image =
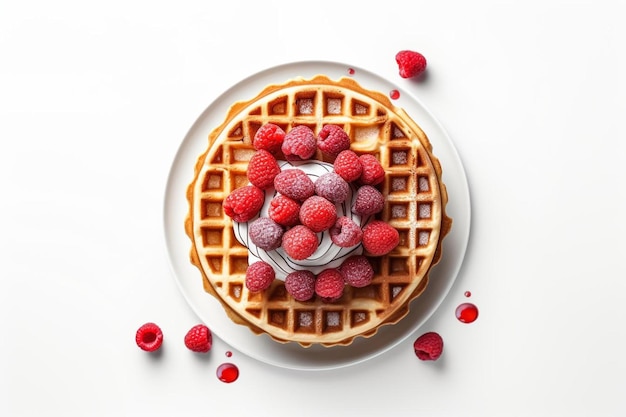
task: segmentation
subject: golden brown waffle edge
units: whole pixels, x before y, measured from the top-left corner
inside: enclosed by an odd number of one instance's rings
[[[432,146],[424,132],[403,109],[394,106],[386,95],[362,88],[354,79],[345,77],[334,81],[323,74],[307,79],[298,77],[281,84],[268,85],[252,99],[233,103],[222,123],[209,133],[207,149],[197,158],[193,180],[185,192],[190,209],[185,221],[185,230],[192,243],[189,259],[201,272],[204,290],[218,299],[233,322],[249,327],[256,335],[265,333],[278,342],[296,342],[305,347],[315,344],[330,346],[351,344],[355,337],[371,337],[382,326],[396,323],[408,314],[410,303],[424,291],[428,283],[430,269],[441,260],[443,238],[449,233],[452,223],[445,210],[448,198],[439,161],[432,153]],[[385,162],[387,176],[383,191],[388,200],[383,218],[393,224],[395,220],[409,228],[404,246],[383,257],[374,260],[376,272],[372,287],[368,290],[347,288],[344,296],[336,303],[324,303],[320,300],[297,302],[287,294],[281,281],[276,280],[264,294],[249,294],[242,283],[241,270],[232,267],[233,262],[240,263],[247,251],[245,247],[236,244],[228,225],[229,219],[223,214],[205,222],[200,208],[204,193],[209,199],[227,194],[241,178],[231,181],[228,189],[200,191],[202,182],[208,181],[203,175],[215,179],[221,175],[221,185],[225,188],[232,166],[242,163],[235,154],[252,148],[253,127],[279,120],[289,128],[298,124],[309,124],[317,132],[323,123],[345,122],[357,153],[373,153],[389,162],[395,149],[402,149],[416,165],[397,169]],[[412,207],[413,217],[419,203],[416,178],[427,178],[431,188],[425,194],[434,201],[424,200],[439,219],[438,226],[429,231],[434,236],[428,256],[417,255],[421,250],[416,243],[418,224],[427,220],[412,217],[403,222],[391,217],[396,207]],[[380,131],[385,133],[371,141],[358,141],[356,129],[367,129],[369,125],[381,126]],[[298,114],[297,104],[299,91],[314,102],[314,115]],[[395,192],[391,183],[402,179],[413,184],[413,196]],[[281,93],[286,91],[286,117],[276,117],[267,109],[280,103]],[[351,100],[341,104],[341,113],[331,114],[320,108],[330,100]],[[222,241],[229,241],[232,246],[220,250],[205,246],[202,240],[216,240],[221,231]],[[241,127],[236,140],[231,140],[229,130],[235,131],[233,124]],[[298,322],[308,324],[310,329],[300,332]],[[396,140],[393,130],[400,131],[403,135]],[[223,150],[230,145],[235,149],[231,154]],[[335,329],[330,325],[338,320],[341,324]],[[224,275],[226,268],[237,273]],[[369,110],[360,116],[361,107]],[[319,152],[315,158],[326,160]],[[203,235],[203,227],[210,231]],[[421,261],[429,263],[422,268]]]

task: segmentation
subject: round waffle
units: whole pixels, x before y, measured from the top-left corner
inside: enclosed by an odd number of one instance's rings
[[[442,240],[450,229],[452,222],[445,212],[447,193],[441,178],[441,167],[424,132],[403,110],[394,106],[383,93],[366,90],[350,77],[333,80],[319,74],[311,79],[296,78],[279,85],[270,85],[250,100],[233,104],[223,122],[210,133],[207,150],[197,159],[194,177],[187,190],[189,212],[185,222],[185,230],[192,242],[190,254],[192,263],[200,269],[205,290],[217,298],[233,321],[247,326],[256,334],[265,333],[278,342],[296,342],[306,347],[317,343],[325,346],[348,345],[358,336],[371,337],[381,325],[396,323],[407,314],[410,302],[419,296],[426,287],[430,269],[440,260]],[[247,165],[254,152],[252,141],[257,130],[266,123],[274,123],[287,132],[296,125],[307,125],[316,133],[326,124],[340,125],[351,137],[351,149],[357,153],[374,155],[386,170],[386,179],[379,187],[385,198],[384,208],[379,217],[399,231],[400,244],[387,255],[369,258],[375,272],[371,285],[363,288],[346,287],[341,299],[332,303],[325,302],[318,297],[306,302],[296,301],[286,292],[283,281],[276,279],[267,291],[259,293],[249,292],[245,285],[245,273],[248,266],[248,249],[235,239],[232,220],[223,212],[222,202],[233,190],[248,184]],[[318,151],[314,158],[329,162],[328,157]]]

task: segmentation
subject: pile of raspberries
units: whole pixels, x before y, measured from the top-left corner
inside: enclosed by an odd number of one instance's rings
[[[256,151],[249,161],[247,176],[250,184],[236,189],[226,197],[223,207],[226,214],[237,222],[249,222],[249,238],[259,248],[269,251],[282,247],[283,251],[294,260],[307,259],[318,249],[318,233],[328,231],[333,244],[342,247],[351,247],[361,243],[370,256],[382,256],[394,249],[399,243],[398,231],[382,220],[371,220],[362,228],[347,216],[337,216],[336,205],[344,202],[349,195],[350,183],[359,185],[351,207],[352,212],[362,217],[371,216],[383,210],[384,196],[375,186],[384,181],[385,173],[379,161],[371,154],[358,155],[350,149],[350,138],[340,126],[324,125],[317,136],[305,125],[294,126],[288,133],[275,124],[267,123],[256,132],[252,143]],[[310,271],[295,271],[285,278],[285,288],[297,301],[307,301],[316,295],[328,302],[336,301],[342,296],[345,285],[360,287],[369,285],[375,273],[366,256],[356,255],[346,259],[339,268],[328,268],[316,276]],[[334,160],[333,171],[323,174],[315,182],[302,170],[297,167],[281,170],[277,158],[282,157],[291,162],[311,160],[318,149]],[[275,270],[264,261],[256,261],[246,270],[246,286],[250,291],[258,292],[266,290],[275,278]],[[265,201],[265,190],[273,187],[277,193],[270,203],[268,217],[257,217]]]

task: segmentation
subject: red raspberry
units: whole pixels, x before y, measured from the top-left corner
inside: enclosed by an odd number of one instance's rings
[[[199,324],[192,327],[187,333],[184,338],[184,342],[186,347],[191,350],[195,352],[204,353],[208,352],[212,346],[212,334],[210,330],[207,326],[202,324]]]
[[[283,226],[293,226],[299,223],[299,219],[300,203],[282,194],[278,194],[270,201],[269,210],[269,217],[277,223]]]
[[[318,196],[310,197],[302,203],[299,215],[300,221],[301,223],[309,228],[314,232],[321,232],[327,230],[336,223],[337,215],[336,206],[325,198]]]
[[[334,225],[330,228],[329,232],[331,240],[334,244],[340,247],[351,247],[360,243],[362,239],[362,230],[356,223],[346,216],[343,216],[338,218]]]
[[[315,284],[315,293],[326,302],[333,302],[338,300],[343,294],[345,283],[342,274],[336,269],[326,269],[318,274]]]
[[[416,339],[414,343],[414,348],[416,356],[421,360],[427,361],[430,360],[437,360],[442,354],[444,345],[442,337],[437,332],[427,332]]]
[[[384,197],[380,191],[372,186],[368,185],[362,185],[357,191],[352,207],[352,212],[362,217],[375,214],[383,210],[384,204]]]
[[[246,222],[248,221],[258,214],[264,203],[265,195],[263,191],[254,185],[248,185],[236,189],[225,198],[223,205],[224,212],[235,221],[240,222]]]
[[[350,139],[346,132],[341,127],[334,125],[324,125],[318,135],[317,145],[320,150],[325,153],[332,156],[336,156],[342,151],[350,148]]]
[[[312,298],[315,294],[315,276],[311,271],[305,270],[292,272],[285,277],[285,287],[288,293],[292,295],[292,297],[298,301],[306,301]]]
[[[255,149],[260,150],[262,149],[267,151],[276,156],[280,151],[285,137],[285,133],[283,129],[276,125],[271,123],[267,123],[259,128],[256,133],[253,140],[253,145]]]
[[[251,264],[246,271],[245,282],[246,287],[252,292],[259,292],[263,291],[269,287],[275,278],[275,271],[269,264],[263,261],[258,261]]]
[[[374,220],[366,225],[363,229],[363,236],[362,240],[363,246],[368,253],[374,256],[381,256],[387,254],[399,244],[399,234],[397,230],[385,222],[378,220]]]
[[[421,54],[417,52],[408,50],[402,50],[396,54],[395,58],[397,63],[399,67],[399,75],[403,78],[411,78],[416,76],[420,74],[425,71],[427,64],[425,57]]]
[[[273,186],[274,179],[281,171],[281,170],[275,157],[268,151],[261,149],[256,152],[251,158],[248,165],[247,177],[251,184],[256,186],[261,189],[265,190]]]
[[[282,144],[281,149],[286,159],[295,161],[302,160],[306,160],[312,158],[315,152],[317,146],[317,142],[313,131],[309,127],[302,125],[292,128],[285,136]]]
[[[163,340],[163,335],[162,331],[159,326],[151,322],[149,322],[144,324],[137,330],[136,335],[136,343],[138,347],[145,351],[152,352],[157,350],[161,347]]]
[[[251,241],[258,247],[264,250],[269,251],[276,249],[280,246],[284,229],[272,219],[267,217],[260,217],[250,223],[248,227],[248,234]]]
[[[334,171],[344,179],[345,181],[350,182],[354,181],[360,178],[362,171],[362,165],[357,154],[350,150],[344,150],[337,155],[334,162]]]
[[[382,166],[376,157],[372,155],[368,154],[364,154],[359,157],[362,167],[362,172],[360,178],[361,183],[367,185],[376,185],[384,181],[385,176],[385,172]]]
[[[288,197],[298,201],[303,201],[314,194],[315,188],[313,181],[311,180],[303,170],[297,168],[284,170],[277,175],[274,180],[274,186],[276,191]]]
[[[319,196],[323,197],[336,204],[345,202],[350,190],[349,185],[340,175],[335,172],[328,172],[318,177],[314,184],[315,186],[315,193]]]
[[[282,247],[286,254],[291,258],[295,260],[302,260],[307,258],[313,254],[317,249],[319,244],[317,236],[312,230],[305,226],[301,225],[297,225],[283,233]]]
[[[356,255],[350,257],[343,262],[339,269],[343,276],[346,283],[354,287],[358,287],[359,288],[364,287],[370,284],[374,275],[374,270],[366,257],[361,255]]]

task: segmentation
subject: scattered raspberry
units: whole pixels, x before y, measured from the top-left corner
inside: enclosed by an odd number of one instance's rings
[[[345,216],[340,216],[336,221],[334,225],[330,228],[329,232],[331,240],[334,244],[340,247],[351,247],[360,243],[363,235],[361,228],[353,221],[349,218]]]
[[[357,154],[350,150],[344,150],[339,153],[335,159],[334,164],[334,171],[344,179],[345,181],[350,182],[354,181],[360,178],[362,171],[362,165]]]
[[[136,335],[136,343],[138,347],[145,351],[152,352],[157,350],[161,347],[163,340],[163,335],[162,331],[159,326],[151,322],[149,322],[144,324],[137,330]]]
[[[292,295],[292,297],[298,301],[306,301],[312,298],[315,294],[315,276],[311,271],[305,270],[292,272],[285,277],[285,287],[288,293]]]
[[[253,145],[255,149],[260,150],[262,149],[267,151],[276,156],[280,151],[285,137],[285,133],[283,129],[276,125],[271,123],[267,123],[259,128],[256,133],[253,140]]]
[[[379,256],[387,254],[399,244],[399,234],[397,230],[385,222],[378,220],[374,220],[366,225],[363,229],[363,235],[362,240],[363,246],[368,253],[374,256]]]
[[[415,354],[419,359],[424,361],[433,360],[437,360],[441,355],[443,351],[443,346],[444,346],[442,337],[437,332],[429,332],[422,335],[415,340],[414,345]]]
[[[258,261],[251,264],[246,271],[245,282],[246,286],[250,291],[255,292],[263,291],[269,287],[275,278],[275,271],[269,264],[263,261]]]
[[[300,203],[288,197],[278,193],[270,202],[269,211],[269,217],[280,225],[289,227],[298,224],[299,220]]]
[[[359,157],[362,167],[362,172],[360,178],[361,183],[367,185],[376,185],[380,183],[384,180],[385,176],[385,172],[382,166],[375,156],[368,154],[364,154]]]
[[[212,346],[212,334],[210,330],[207,326],[202,324],[199,324],[192,327],[187,333],[184,338],[184,342],[186,347],[191,350],[195,352],[204,353],[208,352]]]
[[[346,283],[354,287],[361,288],[370,284],[374,275],[374,271],[370,263],[366,257],[361,255],[356,255],[350,257],[343,262],[339,269],[343,276]]]
[[[417,52],[408,50],[402,50],[396,54],[395,58],[397,63],[399,67],[399,75],[403,78],[411,78],[416,76],[420,74],[425,71],[427,64],[425,57],[421,54]]]
[[[318,177],[314,184],[315,186],[315,193],[319,196],[323,197],[336,204],[344,202],[349,194],[349,185],[340,175],[335,172],[329,172]]]
[[[276,249],[281,245],[282,236],[284,231],[282,227],[269,217],[260,217],[259,218],[250,223],[248,227],[248,233],[251,241],[258,247],[264,250],[269,251]]]
[[[315,293],[326,302],[333,302],[338,300],[343,294],[345,284],[343,276],[337,269],[326,269],[318,274],[315,284]]]
[[[223,205],[224,212],[235,221],[240,222],[246,222],[248,221],[258,214],[264,203],[265,194],[262,190],[255,186],[251,185],[247,185],[236,189],[225,198]]]
[[[319,242],[316,234],[312,230],[305,226],[301,225],[297,225],[283,233],[282,247],[286,254],[291,258],[295,260],[302,260],[307,258],[313,254],[317,250]]]
[[[317,146],[317,142],[313,131],[309,127],[302,125],[292,128],[285,136],[281,148],[281,149],[287,160],[295,161],[311,159],[314,154]]]
[[[324,125],[318,135],[317,145],[320,150],[325,153],[332,156],[336,156],[342,151],[350,148],[350,139],[346,132],[341,127],[334,125]]]
[[[274,186],[276,191],[288,197],[298,201],[303,201],[314,194],[315,188],[313,181],[311,180],[303,170],[297,168],[284,170],[277,175],[274,180]]]
[[[381,192],[373,186],[367,185],[362,185],[357,191],[352,207],[352,212],[360,216],[367,216],[375,214],[383,210],[384,204],[384,198]]]
[[[247,177],[250,183],[264,190],[273,187],[274,179],[281,171],[281,170],[275,157],[268,151],[261,149],[254,153],[248,164]]]
[[[336,223],[337,213],[336,206],[325,198],[318,196],[311,196],[302,203],[299,215],[300,222],[314,232],[321,232],[327,230]]]

